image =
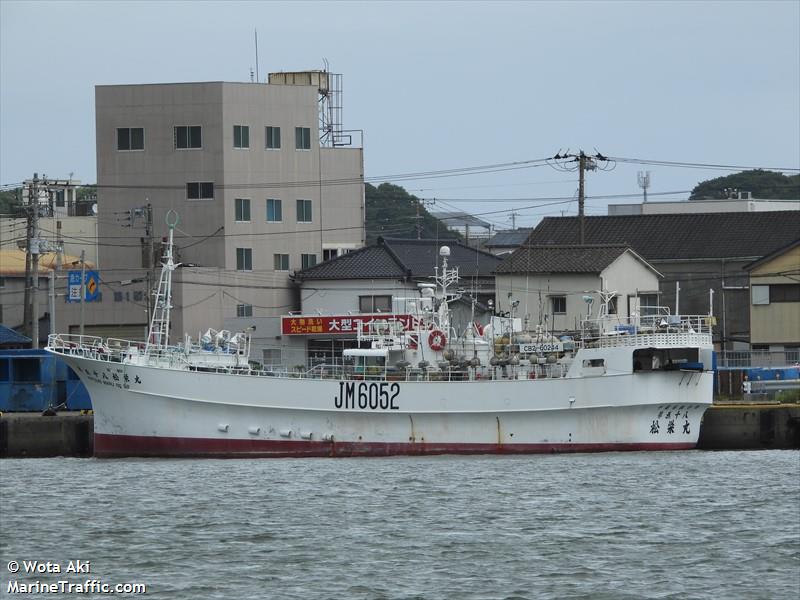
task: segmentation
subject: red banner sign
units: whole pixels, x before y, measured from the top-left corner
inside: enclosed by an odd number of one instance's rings
[[[282,316],[282,335],[309,335],[356,334],[359,330],[363,331],[374,321],[393,323],[401,323],[405,331],[411,331],[416,330],[419,322],[417,318],[407,314],[400,315],[392,314],[360,314],[356,315],[328,316],[305,315],[301,316]]]

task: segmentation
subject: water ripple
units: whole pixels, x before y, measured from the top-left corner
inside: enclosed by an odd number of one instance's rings
[[[76,459],[8,460],[0,461],[0,595],[6,593],[7,560],[48,559],[64,564],[71,558],[92,561],[92,576],[109,583],[145,582],[149,598],[192,599],[198,598],[465,599],[614,598],[798,598],[800,588],[800,452],[684,452],[515,457],[444,457],[330,460],[86,460]],[[19,575],[19,581],[58,581],[55,575]]]

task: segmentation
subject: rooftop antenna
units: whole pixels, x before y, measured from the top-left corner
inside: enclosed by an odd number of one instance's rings
[[[651,179],[650,178],[650,171],[639,171],[637,176],[638,180],[638,184],[643,190],[643,202],[647,204],[647,190],[650,186]]]
[[[255,58],[256,72],[255,74],[256,78],[256,82],[260,82],[259,75],[258,51],[258,42],[257,29],[254,29],[255,49]]]

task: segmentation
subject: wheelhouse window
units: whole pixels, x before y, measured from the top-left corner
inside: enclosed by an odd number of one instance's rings
[[[197,149],[202,148],[202,137],[201,126],[174,126],[174,144],[176,149]]]
[[[381,295],[377,296],[359,296],[359,308],[360,312],[370,313],[383,312],[387,313],[391,312],[392,296],[390,295]]]
[[[250,199],[235,199],[235,222],[250,222]]]
[[[144,128],[117,128],[117,149],[120,151],[140,151],[144,150]]]
[[[248,304],[237,304],[237,317],[253,317],[253,309],[252,305]]]
[[[280,127],[272,126],[265,126],[265,145],[266,149],[281,149],[281,132]]]
[[[243,125],[233,125],[234,145],[234,149],[249,149],[249,126]]]
[[[306,127],[295,127],[296,145],[296,150],[311,150],[311,139],[310,128]]]
[[[267,213],[266,218],[267,222],[282,222],[282,201],[279,199],[267,199],[267,207],[266,209]]]
[[[239,271],[252,271],[252,248],[236,248],[236,269]]]
[[[189,182],[186,184],[187,190],[187,200],[213,200],[214,196],[214,182]]]

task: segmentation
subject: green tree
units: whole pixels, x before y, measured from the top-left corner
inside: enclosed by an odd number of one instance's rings
[[[5,217],[12,216],[22,216],[22,205],[21,201],[22,193],[22,188],[18,188],[0,192],[0,215]]]
[[[421,238],[461,239],[461,235],[454,231],[450,231],[445,224],[428,212],[421,200],[398,185],[383,183],[377,187],[365,184],[367,243],[371,245],[378,237],[417,238],[417,208],[419,208],[420,234]]]
[[[428,212],[420,199],[399,186],[388,183],[384,183],[376,187],[370,184],[365,184],[366,215],[366,224],[367,244],[372,243],[380,236],[413,239],[417,238],[417,208],[419,208],[420,222],[420,238],[461,239],[461,234],[448,230],[446,225]]]
[[[700,182],[693,190],[690,196],[689,200],[714,199],[722,199],[730,197],[728,190],[737,190],[741,192],[750,192],[754,198],[769,199],[789,199],[796,200],[800,199],[800,175],[786,176],[782,173],[755,169],[741,172]]]
[[[95,197],[97,193],[97,188],[96,184],[89,184],[81,186],[77,190],[76,194],[78,202],[91,197]]]

